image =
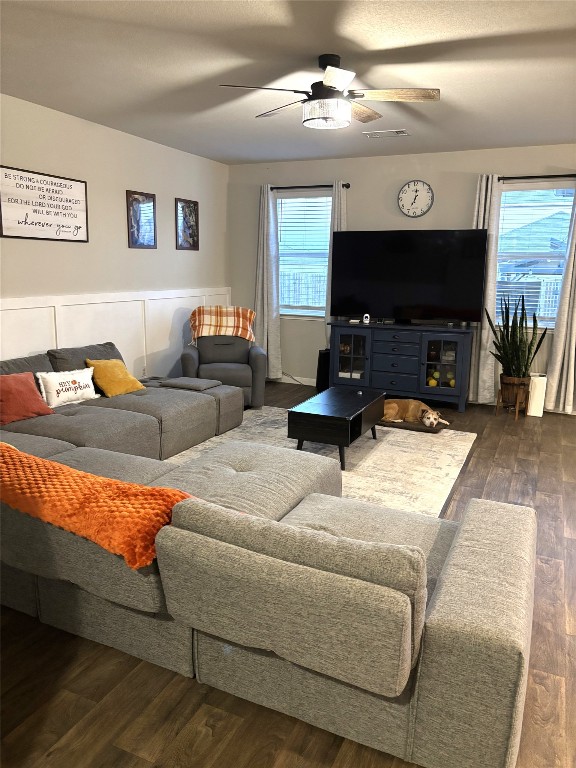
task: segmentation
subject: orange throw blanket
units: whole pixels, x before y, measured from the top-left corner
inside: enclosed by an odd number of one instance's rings
[[[156,555],[154,542],[157,531],[170,522],[173,505],[191,495],[179,490],[161,487],[150,487],[97,476],[24,453],[5,443],[0,443],[0,459],[2,471],[2,481],[0,485],[0,499],[12,508],[91,540],[112,553],[123,556],[128,566],[134,570],[151,564]]]

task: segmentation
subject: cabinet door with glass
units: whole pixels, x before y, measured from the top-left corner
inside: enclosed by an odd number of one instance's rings
[[[464,410],[468,386],[470,346],[470,333],[458,334],[424,332],[422,336],[421,355],[421,372],[420,391],[438,399],[445,399],[449,401],[457,401],[459,410]]]
[[[332,377],[331,384],[336,385],[346,384],[368,386],[370,378],[370,360],[369,356],[370,344],[370,330],[366,329],[353,330],[332,328]]]

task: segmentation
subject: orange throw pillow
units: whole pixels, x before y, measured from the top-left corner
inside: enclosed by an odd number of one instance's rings
[[[24,453],[5,443],[0,443],[0,459],[3,479],[0,488],[0,499],[10,507],[92,541],[114,554],[123,556],[129,568],[137,569],[151,564],[155,557],[155,537],[159,530],[170,522],[173,506],[191,495],[180,490],[162,487],[150,487],[97,476],[61,464]]]
[[[0,425],[5,425],[17,421],[43,415],[55,413],[42,398],[36,386],[33,373],[29,372],[0,375]]]

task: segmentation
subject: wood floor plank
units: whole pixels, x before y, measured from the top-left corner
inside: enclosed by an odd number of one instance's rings
[[[79,695],[97,702],[103,698],[116,686],[117,682],[131,672],[141,662],[137,659],[115,649],[108,648],[95,643],[94,652],[77,661],[67,674],[61,678],[60,684],[68,690]]]
[[[503,434],[500,441],[494,456],[496,463],[501,467],[513,470],[515,466],[519,444],[518,435]]]
[[[576,446],[567,447],[563,447],[562,454],[562,475],[564,481],[573,483],[576,482]]]
[[[124,677],[110,693],[99,702],[94,707],[77,725],[72,728],[48,751],[37,762],[35,768],[97,768],[100,758],[111,747],[118,736],[133,718],[137,717],[164,688],[173,677],[173,672],[145,662],[140,662],[137,667]]]
[[[555,559],[564,559],[564,535],[563,502],[560,494],[553,494],[541,493],[536,491],[534,507],[537,513],[537,554],[543,557],[549,557]]]
[[[243,719],[239,724],[233,740],[228,741],[220,753],[217,765],[213,768],[271,768],[281,752],[294,727],[296,719],[262,707],[258,707],[250,716]],[[244,745],[240,753],[238,749],[238,742]]]
[[[537,671],[530,671],[520,747],[516,768],[567,768],[566,764],[565,679]]]
[[[561,460],[558,454],[554,453],[541,452],[539,460],[537,483],[537,490],[544,493],[557,493],[563,482],[563,473]]]
[[[576,765],[576,723],[576,636],[567,636],[567,657],[566,694],[565,698],[566,704],[565,720],[566,726],[566,748],[567,758],[566,765],[572,768]]]
[[[531,459],[522,458],[518,457],[514,465],[509,494],[509,500],[517,504],[523,504],[529,506],[535,506],[536,483],[535,479],[537,475],[538,462]]]
[[[576,539],[565,539],[565,582],[566,604],[566,634],[576,636]]]
[[[206,697],[209,687],[198,684],[196,680],[176,675],[159,694],[150,703],[138,717],[134,718],[114,742],[116,746],[126,751],[137,755],[153,763],[172,747],[174,741],[188,722],[192,719]]]
[[[563,677],[566,673],[566,644],[565,627],[566,623],[564,591],[564,561],[538,557],[536,563],[536,572],[534,598],[534,608],[530,665],[532,669]]]
[[[351,741],[345,740],[331,768],[410,768],[410,764],[404,761],[399,760],[396,762],[393,756],[383,753]]]
[[[489,472],[487,480],[484,488],[483,497],[493,500],[507,502],[509,498],[513,472],[510,468],[493,465]]]
[[[292,732],[285,742],[284,748],[275,761],[272,768],[331,768],[344,740],[340,737],[321,729],[316,728],[302,721],[296,721]]]
[[[46,752],[95,706],[94,702],[62,689],[56,691],[54,695],[41,706],[34,710],[30,716],[8,734],[2,741],[2,768],[20,768],[31,765]]]
[[[155,761],[155,768],[218,768],[227,764],[223,755],[239,731],[245,720],[229,713],[206,704],[202,704],[197,711],[172,742]]]
[[[576,539],[576,482],[563,482],[562,497],[564,521],[564,535],[569,538]]]

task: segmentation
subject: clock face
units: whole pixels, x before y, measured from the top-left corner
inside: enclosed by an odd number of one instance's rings
[[[411,218],[421,217],[428,212],[432,206],[434,199],[434,195],[431,186],[427,183],[421,180],[410,180],[401,189],[398,194],[398,205],[403,214]]]

